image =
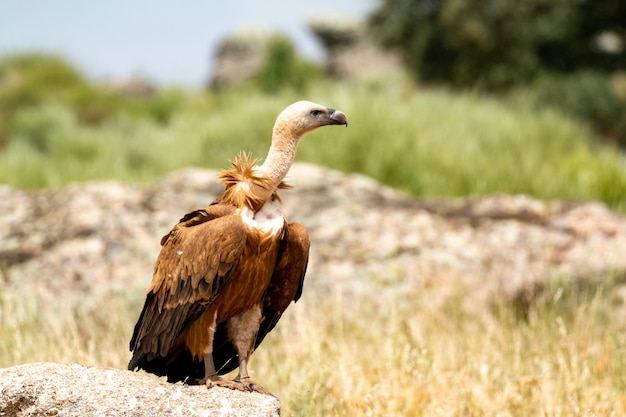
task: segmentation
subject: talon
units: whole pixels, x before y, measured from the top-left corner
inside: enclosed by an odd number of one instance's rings
[[[261,385],[257,383],[248,377],[249,378],[244,378],[243,381],[239,381],[246,391],[251,392],[255,392],[268,395],[272,395],[273,397],[273,394],[266,389]]]
[[[222,378],[216,375],[211,375],[211,376],[203,378],[196,379],[194,380],[194,384],[199,385],[206,385],[208,390],[209,389],[219,384],[219,381],[223,380],[222,379]]]

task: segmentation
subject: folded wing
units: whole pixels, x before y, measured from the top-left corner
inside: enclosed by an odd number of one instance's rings
[[[158,357],[165,357],[175,351],[175,342],[184,330],[201,315],[229,281],[232,273],[236,268],[246,243],[246,232],[241,219],[230,206],[217,204],[188,214],[161,240],[162,248],[155,265],[153,279],[142,312],[134,330],[130,345],[133,356],[128,367],[130,371],[139,368],[164,376],[163,361]]]

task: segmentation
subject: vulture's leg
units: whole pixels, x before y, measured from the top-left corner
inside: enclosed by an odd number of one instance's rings
[[[208,341],[203,351],[202,351],[204,360],[205,374],[204,378],[196,382],[200,385],[205,384],[210,388],[217,382],[221,380],[215,368],[213,357],[213,340],[216,327],[216,318],[217,312],[213,311],[212,316],[211,323],[208,327]]]
[[[199,384],[205,384],[210,387],[213,385],[211,384],[218,381],[221,379],[218,374],[215,368],[212,352],[204,354],[205,377],[199,381]]]
[[[247,310],[228,320],[227,325],[227,331],[228,337],[235,348],[237,352],[239,363],[239,373],[235,380],[240,383],[245,390],[258,392],[271,395],[266,389],[252,380],[249,375],[247,367],[250,358],[254,350],[256,338],[262,317],[262,303],[258,304]]]
[[[206,384],[207,388],[211,388],[214,386],[218,386],[231,389],[242,391],[253,391],[239,381],[231,381],[223,378],[219,376],[215,368],[214,363],[212,352],[204,356],[205,372],[205,378],[199,382],[202,384]]]
[[[216,321],[217,313],[216,311],[208,314],[212,314],[212,319],[208,328],[208,336],[207,343],[202,351],[204,360],[205,374],[204,378],[198,381],[198,385],[206,384],[207,388],[211,388],[214,386],[219,386],[232,389],[241,390],[246,390],[241,383],[235,381],[231,381],[220,377],[216,369],[213,357],[213,340],[217,324]]]

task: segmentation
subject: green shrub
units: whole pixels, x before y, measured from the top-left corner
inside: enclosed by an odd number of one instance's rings
[[[40,104],[44,100],[52,94],[63,99],[76,88],[80,88],[87,84],[82,75],[68,63],[57,56],[33,53],[34,54],[21,54],[11,55],[0,61],[0,104],[3,110],[7,110]]]
[[[548,199],[599,200],[617,209],[626,210],[626,178],[622,154],[615,148],[591,142],[589,131],[554,110],[533,108],[526,99],[515,103],[474,94],[454,93],[438,89],[416,90],[390,79],[375,84],[315,81],[306,97],[290,88],[268,95],[252,88],[228,89],[217,94],[187,93],[167,124],[163,125],[144,115],[141,109],[131,111],[95,126],[80,124],[70,106],[51,103],[21,112],[16,129],[21,134],[0,153],[0,181],[19,188],[58,187],[68,182],[108,179],[151,181],[173,170],[188,166],[227,168],[229,160],[241,151],[251,152],[254,157],[263,158],[269,146],[272,126],[277,114],[288,103],[304,98],[332,106],[346,112],[350,121],[349,129],[319,129],[300,143],[297,159],[348,172],[358,172],[422,198],[503,193],[522,193]]]
[[[276,92],[283,88],[291,88],[297,91],[303,91],[311,81],[321,75],[321,71],[318,67],[311,63],[303,60],[298,57],[291,42],[288,38],[281,36],[276,36],[270,42],[266,60],[259,72],[257,79],[258,86],[264,91],[269,92]]]
[[[607,52],[597,46],[596,36],[609,30],[617,34],[625,32],[626,2],[611,2],[568,0],[555,1],[551,0],[479,0],[470,2],[463,0],[383,0],[369,20],[385,44],[397,47],[403,52],[411,72],[421,80],[451,83],[456,86],[495,89],[529,81],[544,70],[569,72],[582,68],[593,68],[609,72],[626,66],[626,50]]]
[[[40,151],[46,151],[49,134],[47,131],[48,119],[32,119],[32,109],[43,108],[50,104],[69,108],[76,121],[81,125],[94,128],[123,114],[128,114],[132,117],[146,119],[161,125],[167,124],[182,105],[183,95],[175,90],[166,91],[139,97],[131,97],[93,84],[84,78],[80,72],[62,58],[51,55],[32,53],[10,55],[0,62],[0,147],[6,148],[11,140],[26,140],[28,146],[33,146]]]
[[[551,75],[540,78],[536,84],[536,106],[541,107],[548,107],[553,108],[574,119],[584,122],[591,126],[595,131],[622,146],[626,146],[626,104],[621,100],[609,78],[600,73],[585,71],[566,76]]]
[[[167,125],[175,114],[180,110],[184,99],[182,92],[175,90],[168,90],[166,91],[158,92],[152,97],[143,101],[140,105],[141,111],[145,116],[162,125]]]
[[[11,124],[10,129],[15,140],[20,142],[26,147],[37,154],[44,155],[49,153],[53,145],[54,136],[64,129],[68,121],[63,119],[66,114],[62,109],[51,107],[46,107],[39,109],[25,109],[16,114],[11,120]]]
[[[75,89],[72,94],[68,99],[68,103],[72,109],[79,123],[88,126],[96,126],[113,117],[119,112],[123,104],[119,96],[116,95],[90,85],[85,85]]]
[[[20,121],[15,120],[23,109],[39,106],[51,97],[61,101],[67,100],[75,89],[86,87],[86,82],[79,72],[61,58],[51,55],[33,53],[31,54],[16,54],[5,57],[0,63],[0,146],[5,147],[13,134],[12,127],[21,125]]]
[[[114,96],[92,85],[69,63],[57,56],[32,53],[34,54],[20,54],[9,56],[0,62],[0,110],[4,123],[0,133],[7,142],[11,137],[21,133],[10,131],[13,126],[18,127],[21,123],[16,120],[22,111],[45,105],[50,102],[70,106],[73,110],[78,121],[87,125],[95,125],[112,116],[117,110],[119,104]]]

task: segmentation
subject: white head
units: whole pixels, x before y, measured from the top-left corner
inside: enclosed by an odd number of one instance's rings
[[[274,132],[273,139],[287,139],[291,140],[295,138],[299,139],[305,134],[319,127],[331,125],[348,125],[347,117],[343,112],[308,101],[299,101],[290,105],[281,112],[277,118],[274,127]]]
[[[331,125],[348,125],[347,117],[343,112],[308,101],[299,101],[290,105],[280,113],[274,126],[271,146],[264,163],[260,168],[272,182],[272,190],[280,184],[294,161],[298,143],[303,135],[319,127]]]

